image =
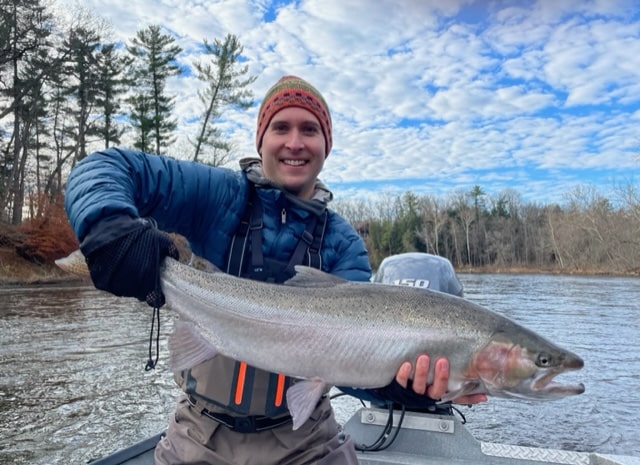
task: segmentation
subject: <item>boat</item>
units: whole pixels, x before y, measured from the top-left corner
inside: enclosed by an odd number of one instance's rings
[[[640,465],[640,457],[604,454],[520,446],[477,441],[465,426],[464,421],[456,415],[394,410],[372,407],[361,407],[343,426],[344,431],[352,437],[358,448],[357,455],[361,465],[547,465]],[[98,460],[92,461],[90,465],[154,465],[154,450],[164,433],[160,433],[152,437]]]

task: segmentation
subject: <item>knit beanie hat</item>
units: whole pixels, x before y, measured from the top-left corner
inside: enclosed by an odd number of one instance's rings
[[[307,110],[314,114],[320,123],[325,142],[327,157],[332,147],[332,122],[328,106],[320,92],[307,82],[297,76],[287,75],[279,79],[277,83],[270,88],[266,94],[259,109],[257,124],[256,146],[259,153],[264,134],[273,116],[279,111],[288,107],[299,107]]]

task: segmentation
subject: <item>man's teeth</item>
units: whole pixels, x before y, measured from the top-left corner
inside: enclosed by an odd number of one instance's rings
[[[306,164],[306,161],[304,160],[283,160],[283,163],[294,166],[300,166]]]

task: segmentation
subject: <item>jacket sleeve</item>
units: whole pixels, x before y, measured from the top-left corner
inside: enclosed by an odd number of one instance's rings
[[[350,224],[336,213],[331,211],[331,224],[329,228],[331,237],[327,238],[331,248],[331,255],[334,259],[329,272],[350,281],[369,281],[371,277],[371,267],[364,242]]]
[[[243,204],[246,193],[246,180],[241,174],[227,169],[210,167],[192,162],[181,161],[162,156],[115,148],[111,148],[104,151],[93,153],[77,165],[72,171],[68,179],[65,198],[65,207],[69,220],[78,239],[82,241],[94,224],[109,218],[125,215],[132,217],[151,217],[156,220],[160,229],[181,234],[197,244],[204,244],[208,241],[214,242],[216,237],[210,235],[214,232],[235,230],[233,213]]]

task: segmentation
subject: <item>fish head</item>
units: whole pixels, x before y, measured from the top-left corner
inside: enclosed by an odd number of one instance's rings
[[[564,373],[581,369],[584,365],[583,360],[577,355],[567,350],[563,349],[533,333],[525,334],[515,340],[504,333],[495,333],[491,339],[474,357],[474,371],[481,380],[487,392],[493,396],[534,400],[553,400],[583,393],[585,389],[584,384],[564,384],[555,380],[556,376]]]

